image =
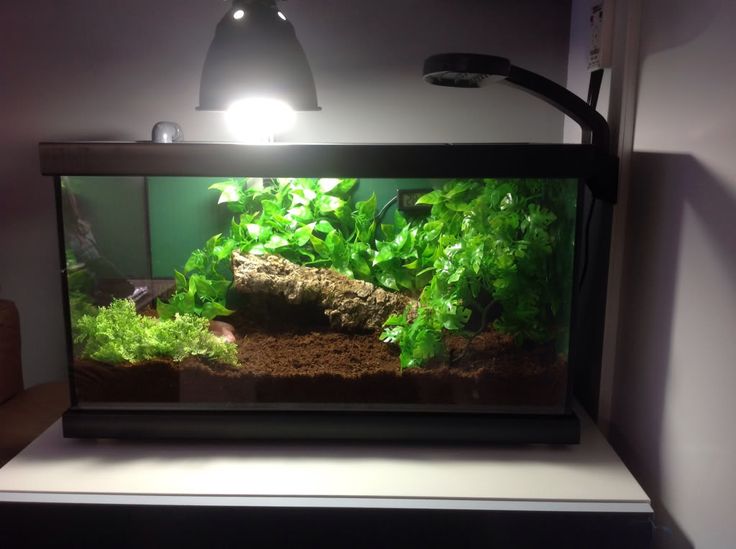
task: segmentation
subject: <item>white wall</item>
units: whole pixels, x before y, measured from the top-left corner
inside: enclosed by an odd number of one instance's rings
[[[99,139],[147,139],[153,122],[167,118],[181,122],[188,140],[227,140],[220,115],[195,112],[201,66],[215,26],[226,6],[221,0],[45,0],[26,2],[0,1],[0,296],[16,300],[22,317],[24,374],[27,385],[64,375],[64,350],[51,181],[39,176],[36,143],[41,140]],[[285,140],[318,142],[561,141],[563,117],[540,101],[501,85],[483,90],[451,90],[428,86],[420,80],[422,60],[430,53],[467,50],[505,55],[515,63],[565,83],[570,0],[290,0],[282,9],[291,18],[312,64],[323,112],[301,114],[297,126]]]
[[[725,0],[649,0],[643,4],[641,35],[641,63],[628,217],[618,343],[611,416],[611,439],[657,505],[658,521],[673,528],[672,536],[659,535],[661,547],[727,548],[736,546],[736,523],[733,518],[736,501],[736,318],[736,35],[732,27],[736,17],[736,3]]]

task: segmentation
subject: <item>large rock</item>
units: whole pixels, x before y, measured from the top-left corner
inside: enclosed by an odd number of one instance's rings
[[[416,306],[416,301],[404,295],[384,290],[368,282],[352,279],[333,270],[300,266],[276,255],[258,255],[242,254],[236,251],[231,256],[235,290],[244,294],[281,296],[293,304],[316,304],[323,309],[333,328],[346,331],[379,330],[390,315],[403,312],[408,305]]]

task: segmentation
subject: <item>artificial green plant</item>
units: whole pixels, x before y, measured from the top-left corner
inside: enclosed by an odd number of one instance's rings
[[[232,250],[255,254],[274,253],[301,265],[331,268],[346,275],[419,297],[419,307],[388,318],[381,339],[400,345],[402,367],[417,367],[432,358],[445,356],[444,334],[451,331],[471,338],[492,322],[495,329],[512,335],[517,343],[549,341],[557,336],[555,325],[570,276],[574,193],[567,192],[570,183],[532,180],[454,180],[420,198],[418,203],[431,205],[431,213],[423,219],[408,219],[397,211],[392,223],[382,223],[376,212],[375,194],[363,201],[352,201],[356,179],[232,179],[211,186],[220,192],[220,201],[235,213],[226,236],[219,234],[208,240],[204,248],[194,251],[181,272],[175,272],[177,291],[168,303],[158,302],[159,315],[167,319],[178,313],[191,313],[209,318],[230,313],[225,302],[231,276],[229,263]],[[475,329],[467,329],[474,312]],[[562,221],[553,212],[563,213]]]
[[[99,308],[96,315],[84,315],[76,321],[74,342],[81,347],[80,356],[114,364],[130,363],[134,364],[154,359],[169,358],[175,361],[180,361],[188,357],[198,357],[226,364],[237,365],[237,348],[235,344],[226,342],[211,333],[206,319],[192,315],[176,313],[172,319],[160,319],[138,314],[134,302],[129,299],[116,299],[108,306]]]
[[[431,358],[445,354],[443,335],[446,331],[462,333],[471,338],[492,322],[495,329],[512,335],[518,344],[548,341],[555,338],[555,324],[569,271],[557,271],[553,251],[560,244],[567,244],[571,249],[572,242],[562,242],[570,231],[560,231],[558,226],[563,224],[549,208],[550,204],[561,207],[570,196],[559,183],[531,180],[484,180],[480,181],[453,181],[419,199],[418,203],[432,205],[430,217],[421,224],[422,230],[433,235],[434,249],[433,276],[422,292],[418,310],[391,316],[381,337],[386,341],[397,343],[401,349],[401,363],[403,367],[417,366]],[[477,328],[469,333],[465,327],[475,311]],[[499,310],[495,318],[490,319],[493,309]]]

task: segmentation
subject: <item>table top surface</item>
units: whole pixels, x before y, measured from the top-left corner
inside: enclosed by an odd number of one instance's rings
[[[23,502],[176,505],[354,507],[381,508],[566,511],[651,513],[650,500],[589,418],[580,413],[582,426],[581,444],[566,446],[530,445],[467,447],[429,445],[421,446],[336,443],[324,444],[174,441],[77,440],[63,438],[58,421],[0,470],[0,502]]]

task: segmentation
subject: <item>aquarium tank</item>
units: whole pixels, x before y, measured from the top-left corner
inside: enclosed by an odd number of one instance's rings
[[[612,161],[586,145],[260,145],[109,143],[42,143],[42,171],[54,176],[58,208],[72,406],[63,419],[67,437],[279,438],[533,442],[576,442],[579,424],[572,410],[574,369],[595,370],[597,326],[603,323],[599,289],[605,286],[605,223],[592,207],[610,191]]]

